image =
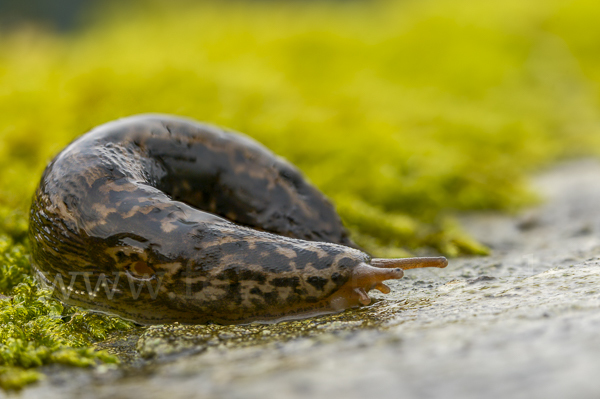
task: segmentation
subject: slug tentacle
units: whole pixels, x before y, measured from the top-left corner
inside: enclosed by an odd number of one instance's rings
[[[416,258],[401,258],[395,259],[375,258],[371,260],[371,265],[375,267],[386,268],[400,268],[404,270],[418,268],[432,267],[445,268],[448,264],[446,257],[418,257]]]
[[[71,143],[47,167],[34,197],[30,215],[30,236],[33,266],[40,278],[54,289],[54,294],[65,302],[119,315],[140,323],[203,322],[235,323],[272,320],[330,312],[370,303],[367,293],[372,289],[389,292],[383,281],[403,277],[403,269],[447,265],[444,258],[419,258],[411,260],[375,259],[355,248],[333,207],[325,197],[305,180],[296,168],[247,137],[184,119],[158,115],[147,115],[127,118],[100,126]]]

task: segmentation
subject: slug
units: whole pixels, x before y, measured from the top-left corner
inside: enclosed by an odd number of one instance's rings
[[[291,165],[248,137],[187,119],[163,115],[140,115],[125,118],[99,126],[72,142],[50,162],[44,171],[31,206],[29,234],[32,252],[32,266],[37,276],[62,302],[120,316],[142,324],[175,322],[236,324],[257,321],[267,322],[334,312],[371,303],[368,290],[391,291],[382,281],[403,278],[403,270],[418,267],[446,267],[446,258],[374,259],[354,246],[332,204]]]

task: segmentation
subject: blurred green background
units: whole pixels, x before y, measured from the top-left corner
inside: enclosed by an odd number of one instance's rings
[[[389,256],[428,247],[449,255],[486,252],[458,230],[451,217],[455,211],[489,209],[514,210],[536,198],[526,187],[527,172],[560,158],[597,152],[600,147],[598,94],[600,29],[595,26],[600,9],[593,1],[513,1],[486,3],[470,0],[316,2],[224,1],[218,2],[172,1],[82,2],[63,0],[51,6],[28,8],[17,2],[5,3],[5,29],[0,38],[0,171],[0,205],[5,227],[13,235],[24,227],[11,214],[16,208],[24,212],[44,166],[66,143],[96,125],[119,117],[142,112],[174,113],[213,123],[249,134],[300,167],[312,182],[332,198],[357,241],[376,255]]]
[[[7,295],[28,286],[21,324],[33,323],[37,332],[0,329],[0,338],[34,342],[30,349],[0,347],[0,364],[32,367],[18,358],[19,351],[38,350],[45,330],[39,323],[40,314],[65,321],[63,308],[30,311],[44,296],[27,274],[26,214],[31,197],[45,164],[71,140],[96,125],[120,117],[143,112],[176,113],[246,133],[297,165],[309,179],[332,199],[356,241],[377,256],[438,252],[449,255],[484,254],[488,250],[462,233],[453,216],[458,212],[476,210],[516,211],[538,198],[528,187],[527,178],[534,171],[567,157],[600,155],[600,3],[590,0],[560,1],[544,0],[489,2],[474,0],[332,1],[93,1],[18,2],[0,1],[0,292]],[[119,324],[84,312],[96,325],[98,334],[66,340],[63,321],[49,347],[86,346]],[[1,321],[17,325],[14,301],[0,309]],[[48,355],[38,362],[53,362]]]

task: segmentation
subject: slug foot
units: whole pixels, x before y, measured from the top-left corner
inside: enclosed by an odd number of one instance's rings
[[[330,305],[335,310],[341,310],[371,304],[371,299],[368,295],[369,290],[376,289],[384,294],[388,294],[390,289],[383,281],[403,278],[405,269],[432,267],[445,268],[448,263],[445,257],[424,257],[422,258],[388,259],[375,258],[371,260],[371,264],[362,263],[353,269],[351,277],[330,299]]]

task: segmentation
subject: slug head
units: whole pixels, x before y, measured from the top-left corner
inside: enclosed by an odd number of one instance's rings
[[[371,260],[371,264],[361,263],[353,269],[350,279],[331,297],[330,302],[332,309],[339,310],[370,304],[371,300],[367,293],[372,289],[376,289],[385,294],[389,294],[390,288],[382,282],[392,279],[401,279],[404,275],[404,270],[417,268],[434,267],[443,268],[447,266],[448,262],[445,257],[423,257],[419,258],[387,259],[376,258]]]

